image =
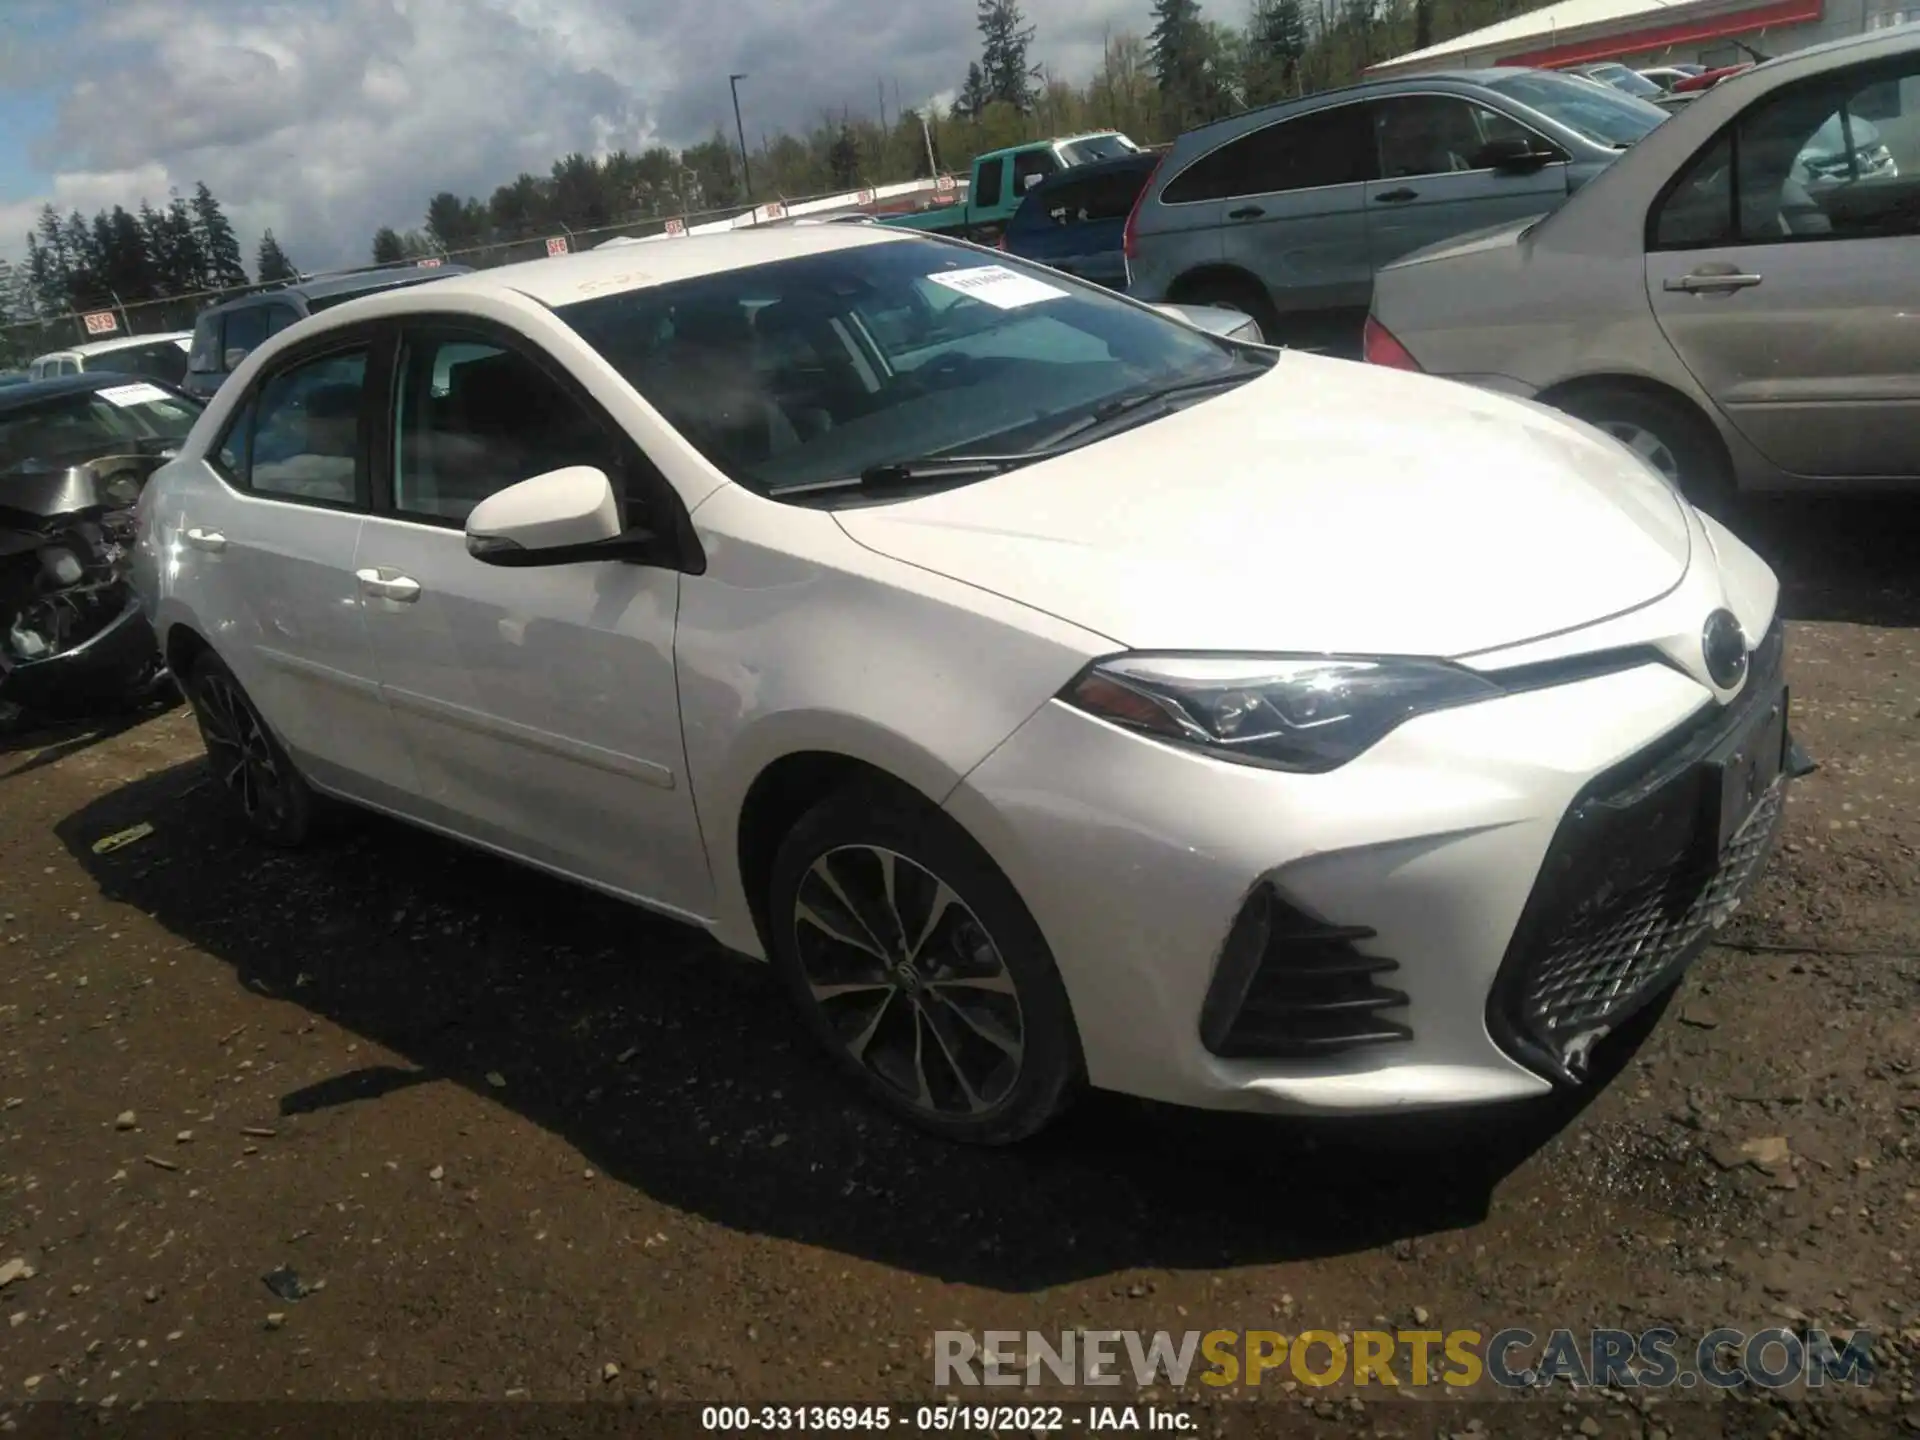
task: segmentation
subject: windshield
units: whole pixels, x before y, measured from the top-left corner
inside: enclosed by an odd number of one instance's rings
[[[1531,108],[1595,143],[1621,148],[1631,146],[1667,118],[1668,112],[1649,102],[1595,83],[1549,72],[1528,71],[1490,81],[1490,88]]]
[[[1050,270],[928,239],[910,238],[865,245],[567,304],[556,311],[720,470],[759,493],[859,476],[873,467],[958,453],[1021,454],[1047,445],[1109,404],[1180,382],[1258,374],[1272,356],[1232,345]]]
[[[1064,143],[1059,147],[1070,165],[1080,165],[1108,159],[1113,159],[1138,152],[1138,147],[1122,135],[1112,134],[1080,138]]]
[[[137,381],[96,390],[63,394],[0,412],[0,474],[17,474],[59,469],[105,455],[182,442],[200,413],[197,403],[148,383]]]

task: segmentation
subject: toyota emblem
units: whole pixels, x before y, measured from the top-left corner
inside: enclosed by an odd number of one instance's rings
[[[1717,609],[1706,619],[1702,636],[1702,653],[1707,673],[1715,686],[1723,690],[1733,690],[1739,686],[1746,674],[1748,651],[1745,635],[1738,619],[1727,609]]]

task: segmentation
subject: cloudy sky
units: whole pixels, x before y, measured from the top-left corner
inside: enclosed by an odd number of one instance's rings
[[[49,198],[64,211],[163,199],[203,178],[226,205],[248,253],[268,226],[306,269],[362,260],[375,227],[419,225],[426,195],[442,189],[482,195],[525,168],[543,174],[556,155],[696,141],[732,119],[727,74],[747,72],[741,91],[749,137],[816,122],[823,107],[875,110],[877,81],[908,104],[954,89],[977,48],[971,0],[443,0],[0,0],[0,255],[18,259],[35,212]],[[1025,0],[1037,33],[1034,58],[1077,80],[1095,68],[1106,28],[1146,30],[1149,0]],[[1208,6],[1238,12],[1239,0]]]

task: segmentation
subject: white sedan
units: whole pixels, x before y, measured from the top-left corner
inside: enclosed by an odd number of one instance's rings
[[[1084,1084],[1200,1107],[1357,1112],[1515,1100],[1583,1082],[1594,1042],[1665,990],[1741,899],[1771,848],[1791,772],[1775,576],[1616,441],[1543,409],[1454,384],[1208,336],[1137,303],[989,250],[877,227],[820,225],[516,264],[362,299],[304,320],[253,352],[142,498],[136,584],[199,719],[214,770],[265,841],[297,844],[329,801],[375,809],[676,917],[773,966],[818,1040],[873,1097],[949,1137],[1004,1142],[1036,1131]]]

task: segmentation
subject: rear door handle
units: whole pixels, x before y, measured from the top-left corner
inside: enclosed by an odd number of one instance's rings
[[[1663,281],[1663,288],[1670,292],[1696,293],[1737,290],[1759,285],[1763,279],[1762,275],[1750,273],[1703,273],[1698,272],[1675,278],[1671,276]]]
[[[1227,213],[1227,218],[1233,220],[1240,220],[1263,217],[1265,213],[1264,208],[1257,206],[1243,206]]]
[[[356,572],[356,578],[363,593],[375,597],[403,603],[411,603],[417,600],[421,592],[421,587],[417,581],[404,575],[383,576],[378,569],[361,569]]]
[[[1412,188],[1402,187],[1394,190],[1383,192],[1374,197],[1377,203],[1403,203],[1417,198],[1418,192]]]
[[[223,534],[198,527],[191,527],[185,533],[185,538],[188,544],[196,549],[212,553],[222,552],[227,546],[227,541]]]

